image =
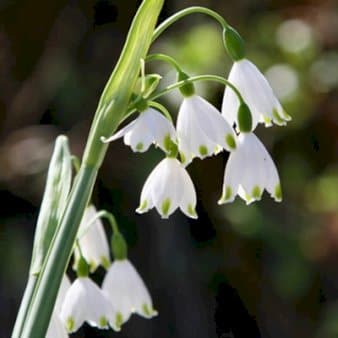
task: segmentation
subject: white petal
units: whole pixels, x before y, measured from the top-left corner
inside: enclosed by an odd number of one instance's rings
[[[194,157],[198,157],[202,159],[213,154],[217,146],[217,144],[210,139],[201,128],[200,124],[195,113],[196,109],[196,102],[198,107],[198,101],[196,101],[196,97],[195,95],[184,99],[179,110],[177,121],[177,134],[179,150],[183,154],[184,152],[181,145],[182,143],[186,149],[187,154],[187,158]]]
[[[62,322],[60,318],[56,312],[53,312],[51,318],[48,329],[46,334],[46,338],[67,338],[69,337],[65,328],[64,327]]]
[[[149,175],[146,181],[143,186],[140,198],[140,204],[138,208],[137,207],[136,212],[140,213],[144,213],[146,212],[154,206],[152,198],[152,190],[153,182],[158,174],[160,168],[162,167],[160,165],[161,161],[152,171]]]
[[[198,217],[196,211],[195,212],[196,204],[196,193],[193,182],[192,181],[189,175],[186,170],[182,167],[180,171],[181,172],[183,191],[182,198],[180,202],[180,207],[181,211],[189,217],[196,219]]]
[[[60,287],[57,295],[56,302],[54,307],[54,311],[58,313],[62,312],[61,311],[62,304],[64,300],[66,293],[67,292],[71,285],[71,283],[67,275],[65,273],[62,279]]]
[[[272,121],[278,124],[283,125],[288,116],[282,109],[280,104],[273,92],[271,87],[266,79],[253,63],[243,58],[242,60],[235,62],[229,74],[229,80],[240,92],[244,100],[251,110],[253,122],[252,130],[255,128],[258,122],[264,122],[266,126],[270,126]],[[227,87],[223,99],[222,112],[230,123],[237,120],[238,101],[231,89]]]
[[[225,202],[232,201],[237,193],[248,204],[260,199],[265,188],[276,201],[280,201],[281,197],[280,184],[277,170],[268,152],[258,138],[253,133],[246,133],[240,135],[238,139],[238,147],[230,156],[225,170],[225,174],[223,186],[223,192],[220,204]]]
[[[124,138],[124,142],[125,144],[130,146],[134,152],[144,152],[149,149],[149,148],[153,141],[153,137],[151,132],[148,127],[147,122],[144,118],[139,117],[137,124],[135,124],[132,130],[125,134]]]
[[[162,114],[151,108],[149,108],[144,112],[142,113],[147,122],[147,127],[148,125],[149,130],[152,134],[152,138],[153,142],[159,145],[164,152],[169,151],[166,148],[166,139],[169,137],[174,142],[176,138],[176,134],[175,129],[172,123],[165,117]]]
[[[110,318],[114,312],[112,305],[109,302],[98,286],[91,280],[87,277],[78,277],[68,290],[61,310],[60,316],[64,324],[69,332],[74,332],[82,325],[84,321],[87,321],[90,325],[102,328],[108,328],[108,318]]]
[[[218,204],[228,203],[234,200],[239,188],[239,183],[241,175],[242,165],[242,161],[240,149],[241,145],[238,141],[236,150],[230,154],[225,170],[224,177],[222,192],[222,196],[218,202]]]
[[[80,326],[84,323],[86,314],[86,305],[87,305],[85,300],[86,296],[86,291],[84,287],[80,281],[80,279],[76,279],[68,290],[65,297],[61,310],[60,317],[64,325],[69,333],[77,331]]]
[[[90,224],[91,221],[96,217],[97,213],[96,209],[92,204],[86,208],[83,219],[80,225],[78,233],[78,237],[79,243],[83,256],[90,266],[91,272],[95,271],[98,266],[101,265],[107,268],[110,263],[110,252],[108,243],[105,231],[102,223],[100,219],[96,219],[94,223]],[[75,259],[74,263],[76,268],[79,257],[78,249],[75,247]]]
[[[114,305],[118,313],[121,314],[123,322],[127,321],[131,314],[135,312],[145,317],[150,318],[157,314],[153,309],[152,301],[149,293],[143,281],[135,269],[129,261],[126,259],[124,260],[120,260],[114,261],[107,273],[103,282],[102,288],[104,292]],[[115,317],[110,320],[116,321]]]
[[[193,114],[195,122],[209,139],[216,144],[230,151],[233,150],[226,141],[227,137],[231,137],[235,141],[235,135],[233,130],[228,123],[217,109],[211,104],[199,96],[195,95],[190,98],[191,104],[193,108]]]
[[[159,166],[158,173],[152,182],[151,189],[152,198],[154,205],[159,213],[163,218],[167,218],[176,210],[179,205],[180,200],[182,195],[182,189],[180,171],[180,163],[177,159],[173,158],[166,158],[160,162]]]
[[[136,119],[132,121],[127,125],[121,129],[116,133],[110,137],[106,139],[103,139],[103,142],[106,143],[111,142],[119,138],[124,136],[124,135],[132,130],[137,122],[137,119]]]

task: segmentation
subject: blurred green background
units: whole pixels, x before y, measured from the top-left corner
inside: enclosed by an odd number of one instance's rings
[[[93,198],[96,206],[113,211],[128,242],[130,257],[147,284],[160,315],[150,321],[133,316],[120,333],[95,331],[86,325],[73,337],[161,337],[282,338],[289,337],[330,338],[338,336],[338,3],[332,0],[299,0],[289,1],[257,0],[217,1],[166,0],[160,20],[187,6],[202,5],[218,11],[240,32],[246,41],[248,57],[265,73],[287,111],[294,119],[286,127],[258,128],[257,133],[272,155],[279,169],[284,195],[284,203],[276,204],[266,194],[261,202],[247,207],[241,199],[230,205],[218,206],[227,154],[204,160],[196,160],[188,168],[197,189],[199,218],[196,222],[176,213],[168,221],[161,220],[155,210],[141,216],[135,213],[143,183],[152,169],[163,156],[159,150],[153,149],[144,154],[133,154],[120,140],[112,143],[99,176]],[[0,7],[0,231],[1,278],[0,283],[0,337],[9,337],[27,278],[34,230],[44,186],[46,171],[56,135],[63,133],[69,135],[72,152],[81,156],[92,117],[102,89],[118,57],[130,23],[140,1],[80,0],[76,1],[1,0]],[[220,29],[213,21],[201,15],[193,15],[174,25],[153,46],[152,51],[163,52],[175,57],[192,75],[211,73],[227,76],[231,64],[223,49]],[[198,92],[220,108],[223,91],[221,86],[209,83],[198,86]],[[165,64],[150,63],[147,72],[158,72],[164,76],[164,84],[174,80],[174,74]],[[175,117],[181,99],[177,91],[161,100]],[[104,273],[100,270],[95,277],[99,283]]]

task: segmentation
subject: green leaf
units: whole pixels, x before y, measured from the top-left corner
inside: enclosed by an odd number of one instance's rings
[[[30,274],[37,274],[40,272],[43,262],[48,250],[56,229],[59,223],[66,205],[71,185],[72,171],[72,160],[68,145],[68,138],[62,135],[56,139],[54,151],[49,166],[46,185],[42,201],[35,234],[32,260],[30,270]]]

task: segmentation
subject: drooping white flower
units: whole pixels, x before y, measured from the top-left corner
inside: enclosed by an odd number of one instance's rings
[[[141,112],[137,118],[113,135],[107,139],[103,139],[103,142],[110,142],[124,136],[124,143],[132,148],[133,152],[145,152],[150,146],[153,143],[159,146],[163,151],[168,152],[170,145],[170,141],[175,141],[176,135],[175,129],[173,125],[169,120],[156,110],[152,108],[147,108],[145,111]]]
[[[56,302],[54,306],[54,308],[50,321],[48,329],[46,334],[46,338],[67,338],[69,337],[65,328],[61,320],[60,315],[62,304],[64,300],[65,295],[71,284],[66,274],[65,274],[63,278],[57,295]]]
[[[59,316],[56,312],[53,312],[51,317],[48,329],[46,334],[46,338],[68,338],[69,336]]]
[[[113,306],[99,287],[88,277],[78,277],[67,291],[61,310],[60,316],[63,323],[69,333],[75,332],[85,321],[90,325],[102,329],[108,329],[109,318],[114,317],[115,312]],[[113,330],[119,331],[120,327],[112,325]]]
[[[184,98],[179,110],[177,121],[177,134],[179,150],[184,164],[189,164],[194,157],[198,157],[202,159],[218,152],[223,148],[229,151],[235,150],[236,146],[235,135],[233,130],[229,124],[215,107],[201,97],[195,94]]]
[[[157,315],[157,311],[154,310],[151,297],[142,279],[134,267],[127,258],[120,260],[115,260],[110,267],[104,279],[102,286],[102,290],[111,301],[116,310],[115,316],[110,318],[111,325],[120,325],[128,320],[132,313],[136,313],[146,318],[151,318]]]
[[[269,154],[259,139],[252,133],[241,133],[238,138],[238,145],[236,150],[230,154],[225,170],[222,196],[218,203],[221,204],[234,201],[236,193],[249,204],[256,200],[260,200],[262,194],[265,188],[277,202],[281,201],[282,197],[279,176],[275,165]]]
[[[265,126],[271,126],[273,122],[278,125],[285,125],[291,118],[284,110],[273,92],[271,87],[266,79],[263,75],[253,63],[246,59],[242,59],[233,63],[228,79],[240,92],[244,100],[250,109],[252,116],[252,129],[253,131],[259,122],[265,123]],[[237,112],[240,104],[238,98],[232,89],[226,86],[222,106],[222,114],[232,126],[234,122],[238,126]]]
[[[101,265],[106,268],[108,268],[110,264],[110,252],[108,243],[105,231],[102,223],[100,219],[96,219],[93,223],[92,220],[97,216],[97,210],[93,205],[89,205],[86,209],[78,231],[78,239],[82,254],[85,259],[88,263],[90,267],[91,272],[95,271],[98,266]],[[74,268],[76,268],[80,255],[77,245],[74,250]]]
[[[163,218],[167,218],[179,207],[183,213],[192,218],[198,218],[195,210],[196,204],[196,192],[192,181],[184,166],[175,158],[171,158],[167,157],[160,162],[153,170],[148,177],[142,189],[140,200],[140,205],[136,211],[139,213],[143,213],[155,207],[162,217]]]

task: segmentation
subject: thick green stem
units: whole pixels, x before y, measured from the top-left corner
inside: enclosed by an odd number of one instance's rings
[[[56,297],[59,287],[73,248],[78,226],[82,218],[84,210],[87,204],[93,188],[97,174],[97,168],[84,166],[80,170],[76,180],[75,186],[72,192],[60,227],[55,236],[51,246],[47,260],[40,274],[41,277],[28,318],[21,337],[30,338],[41,338],[45,337],[51,314],[53,310]]]
[[[44,338],[46,333],[61,280],[66,269],[74,244],[79,225],[88,202],[100,167],[108,146],[100,141],[100,136],[108,136],[115,131],[123,117],[127,112],[128,105],[140,68],[140,60],[146,56],[151,43],[151,39],[158,16],[165,0],[144,0],[133,21],[123,50],[120,58],[103,92],[93,123],[87,143],[81,167],[76,179],[65,211],[60,225],[51,244],[45,263],[40,273],[39,284],[31,304],[29,314],[22,332],[21,338]]]
[[[194,6],[182,10],[176,13],[167,19],[158,26],[154,32],[153,37],[153,41],[157,39],[164,31],[174,23],[184,17],[191,14],[199,13],[207,15],[211,17],[217,21],[222,27],[223,29],[228,27],[229,26],[224,18],[216,12],[204,7]]]

